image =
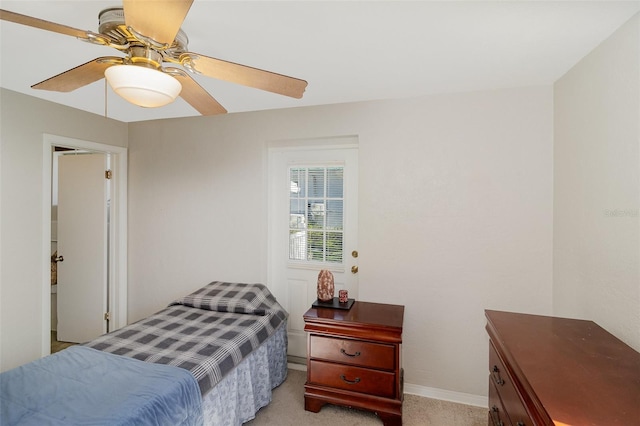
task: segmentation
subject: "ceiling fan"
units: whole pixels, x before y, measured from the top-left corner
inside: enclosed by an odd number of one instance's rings
[[[180,28],[194,0],[123,0],[123,8],[109,8],[99,12],[99,33],[86,31],[1,9],[0,19],[28,26],[75,37],[85,41],[114,48],[125,54],[125,57],[112,56],[100,57],[31,86],[35,89],[63,92],[69,92],[99,80],[105,77],[115,92],[131,103],[145,107],[157,107],[169,104],[179,95],[202,115],[226,114],[226,109],[191,77],[189,73],[199,74],[299,99],[304,93],[307,81],[187,51],[188,38]],[[175,64],[181,67],[165,66],[165,64]]]

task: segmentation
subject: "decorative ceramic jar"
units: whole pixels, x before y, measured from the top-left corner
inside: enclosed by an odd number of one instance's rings
[[[317,294],[318,300],[325,302],[332,301],[335,293],[334,279],[333,274],[328,270],[324,269],[320,271],[318,276],[317,287]]]

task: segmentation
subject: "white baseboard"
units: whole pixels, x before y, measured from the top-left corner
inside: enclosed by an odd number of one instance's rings
[[[476,395],[440,389],[405,383],[404,386],[404,393],[440,400],[486,408],[488,407],[488,398],[485,396]],[[288,368],[294,370],[303,371],[307,370],[306,364],[302,364],[293,362],[288,362]]]
[[[488,397],[483,396],[446,390],[405,383],[404,388],[404,393],[435,399],[458,403],[486,408],[488,407]]]
[[[288,368],[293,370],[304,371],[306,372],[307,370],[306,364],[302,364],[290,362],[288,362]]]

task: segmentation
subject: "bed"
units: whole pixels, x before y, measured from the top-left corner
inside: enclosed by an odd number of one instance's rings
[[[271,390],[283,382],[287,374],[287,337],[286,332],[287,314],[264,285],[214,282],[176,301],[158,313],[87,343],[38,360],[0,375],[0,424],[98,424],[239,425],[255,417],[256,412],[271,401]],[[75,420],[66,416],[77,415]],[[104,364],[104,368],[92,367]]]

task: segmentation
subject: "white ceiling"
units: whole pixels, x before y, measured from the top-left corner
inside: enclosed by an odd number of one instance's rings
[[[237,112],[382,99],[413,97],[429,94],[551,84],[640,10],[640,1],[323,1],[227,1],[195,0],[182,27],[189,38],[189,51],[304,79],[309,83],[303,98],[299,100],[200,76],[194,78],[231,112]],[[101,115],[105,114],[105,84],[103,80],[69,93],[57,93],[30,89],[31,85],[100,56],[122,56],[115,50],[82,42],[71,37],[1,21],[0,26],[0,85],[5,88]],[[81,29],[97,32],[99,10],[121,5],[119,1],[0,0],[0,8]],[[181,99],[163,108],[146,109],[130,105],[107,88],[106,109],[109,117],[125,122],[200,115]]]

